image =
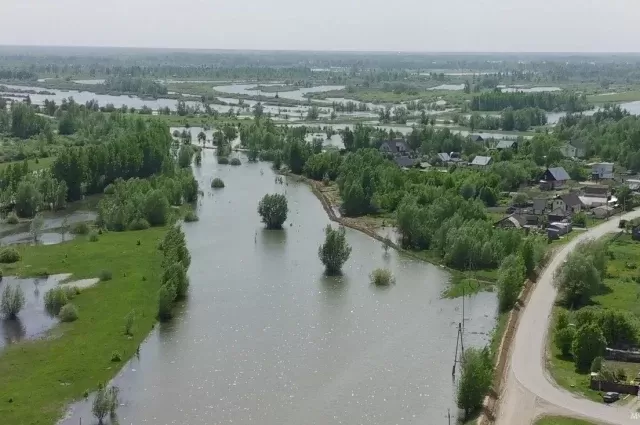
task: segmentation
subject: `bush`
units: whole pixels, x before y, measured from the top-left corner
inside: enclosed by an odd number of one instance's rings
[[[229,163],[233,166],[240,166],[241,164],[241,160],[238,158],[235,157],[231,159]]]
[[[149,192],[145,198],[143,209],[145,217],[148,222],[151,226],[161,226],[165,224],[167,220],[170,206],[167,198],[161,190],[157,189]]]
[[[108,184],[104,189],[104,194],[109,195],[113,195],[115,191],[115,186],[112,184]]]
[[[138,218],[140,219],[135,219],[129,224],[128,229],[132,231],[137,231],[149,229],[150,225],[148,221],[142,218]]]
[[[557,329],[554,336],[554,341],[555,345],[560,352],[564,356],[568,356],[571,354],[571,350],[573,342],[576,332],[574,326],[568,326],[562,329]]]
[[[179,167],[184,168],[188,168],[191,164],[191,162],[193,154],[193,150],[191,146],[189,145],[182,145],[179,151],[178,156],[178,161]]]
[[[378,268],[373,271],[370,275],[370,279],[371,283],[377,286],[386,286],[390,285],[395,282],[395,280],[390,270]]]
[[[211,187],[214,188],[224,188],[225,186],[225,185],[222,179],[218,178],[214,178],[211,184]]]
[[[90,229],[89,224],[85,222],[80,222],[82,223],[75,223],[71,228],[71,233],[78,235],[85,235],[89,233]]]
[[[268,194],[263,197],[258,206],[258,213],[262,218],[262,222],[266,224],[267,229],[279,229],[286,220],[288,211],[288,206],[286,197],[281,194]]]
[[[53,288],[46,292],[44,298],[44,303],[46,311],[51,315],[56,316],[58,315],[61,309],[68,301],[67,293],[64,288],[60,286]]]
[[[485,396],[491,387],[493,371],[493,363],[488,348],[481,349],[471,348],[464,351],[461,375],[458,383],[457,396],[457,406],[464,411],[464,419],[468,418],[470,414],[481,407]]]
[[[573,225],[577,227],[586,227],[586,216],[584,212],[581,212],[574,215],[571,220]]]
[[[1,250],[0,251],[0,263],[14,263],[21,260],[19,259],[21,258],[19,252],[14,248],[8,247]]]
[[[158,308],[158,316],[160,320],[169,320],[172,316],[172,304],[176,297],[176,288],[172,285],[162,285],[159,291]]]
[[[129,312],[125,318],[125,335],[131,336],[133,335],[132,331],[134,323],[135,317],[135,311],[133,310]]]
[[[24,307],[25,301],[24,291],[18,286],[8,285],[4,288],[0,302],[0,312],[6,319],[15,319],[20,310]]]
[[[12,212],[9,213],[6,219],[6,223],[8,224],[12,224],[13,225],[18,224],[19,220],[19,219],[16,213],[12,211]]]
[[[108,281],[112,279],[112,272],[109,270],[101,270],[99,274],[99,277],[100,281]]]
[[[594,358],[591,365],[590,372],[593,373],[597,373],[601,371],[603,366],[604,361],[603,357],[599,356],[595,358]]]
[[[595,358],[603,355],[606,347],[606,341],[600,328],[594,324],[588,324],[579,328],[576,332],[572,345],[572,350],[576,367],[579,372],[583,372],[588,371],[592,363]]]
[[[337,274],[340,272],[343,265],[348,259],[351,253],[351,249],[346,240],[346,231],[342,226],[337,230],[332,229],[331,225],[327,225],[325,229],[325,242],[319,247],[318,254],[321,261],[324,265],[327,274]]]
[[[72,304],[68,303],[63,306],[60,310],[59,317],[62,322],[72,322],[78,319],[78,311],[76,306]]]
[[[185,222],[195,222],[199,220],[198,216],[197,215],[193,209],[189,209],[185,214],[184,219]]]
[[[71,300],[81,293],[81,291],[78,287],[74,286],[65,286],[63,287],[62,287],[68,300],[70,301]]]
[[[114,362],[120,362],[122,359],[121,354],[117,351],[113,351],[111,357],[111,361]]]
[[[228,158],[223,156],[224,157],[218,157],[218,161],[217,159],[218,164],[224,165],[228,165],[229,164],[229,160]]]
[[[98,233],[96,230],[91,230],[89,234],[88,239],[91,242],[96,242],[99,240]]]

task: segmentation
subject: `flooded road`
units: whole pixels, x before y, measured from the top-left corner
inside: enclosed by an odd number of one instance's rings
[[[213,152],[204,152],[202,167],[194,171],[205,193],[198,205],[199,222],[183,224],[192,259],[189,275],[191,282],[189,297],[180,307],[173,321],[155,328],[140,349],[140,356],[127,363],[113,383],[121,388],[120,424],[257,424],[264,425],[433,423],[433,418],[445,418],[448,407],[455,413],[454,388],[451,373],[456,342],[457,323],[461,320],[461,300],[440,299],[451,276],[441,268],[402,256],[392,250],[386,255],[380,243],[359,232],[346,229],[353,251],[341,277],[325,278],[317,253],[328,219],[321,205],[306,185],[299,183],[277,184],[268,163],[244,163],[239,167],[217,165]],[[466,301],[466,346],[485,345],[494,326],[497,303],[493,293],[482,293]],[[275,192],[286,193],[290,212],[282,231],[265,231],[255,210],[262,195]],[[91,423],[91,399],[74,404],[64,424]],[[371,285],[368,276],[377,266],[392,269],[398,283],[383,289]],[[226,188],[213,192],[209,184],[214,177],[223,178]]]

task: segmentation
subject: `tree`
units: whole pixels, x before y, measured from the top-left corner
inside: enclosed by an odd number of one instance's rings
[[[581,252],[577,251],[570,255],[566,262],[558,272],[554,283],[558,289],[560,295],[565,305],[575,308],[586,304],[601,284],[601,279],[598,271],[593,263],[592,258],[584,255]]]
[[[524,241],[522,245],[521,252],[522,257],[526,275],[532,277],[535,270],[536,265],[535,258],[535,254],[534,239],[531,237],[527,237]]]
[[[488,392],[491,386],[493,370],[492,360],[488,349],[485,347],[484,349],[468,348],[464,353],[462,361],[462,369],[457,391],[457,407],[464,410],[465,420],[473,412],[481,407],[485,396]]]
[[[143,209],[145,218],[151,226],[160,226],[166,224],[170,206],[166,197],[162,191],[158,189],[149,192],[145,197]]]
[[[202,131],[200,131],[197,136],[197,139],[200,143],[204,144],[206,140],[206,134]]]
[[[594,359],[595,358],[604,354],[607,342],[604,337],[601,329],[596,324],[587,324],[580,327],[576,332],[572,345],[572,350],[577,371],[583,372],[588,371]]]
[[[29,181],[23,180],[18,184],[15,199],[15,206],[16,212],[19,217],[33,217],[36,213],[38,208],[42,201],[42,197],[33,183]]]
[[[632,197],[633,195],[630,188],[626,185],[622,185],[615,189],[616,198],[618,198],[618,202],[622,205],[624,210],[627,211],[633,208],[632,202]]]
[[[24,306],[25,302],[25,298],[23,290],[18,286],[8,285],[4,288],[0,302],[0,311],[5,318],[12,320],[16,319],[19,312]]]
[[[105,417],[109,414],[113,421],[116,417],[116,410],[119,404],[118,398],[119,392],[119,387],[114,386],[107,388],[102,385],[100,385],[93,401],[92,410],[93,415],[98,419],[98,423],[102,424]]]
[[[267,194],[260,200],[258,207],[258,214],[262,217],[262,222],[266,224],[267,229],[278,229],[282,228],[282,225],[286,220],[288,212],[288,205],[286,197],[281,194]]]
[[[521,257],[515,254],[511,254],[502,261],[498,273],[498,298],[501,311],[509,311],[514,305],[517,300],[524,281],[524,265]]]
[[[318,254],[321,261],[324,265],[327,274],[331,275],[340,273],[343,264],[347,261],[350,256],[352,249],[348,244],[346,240],[346,232],[343,226],[336,230],[335,230],[329,224],[325,229],[325,242],[319,247]]]
[[[186,168],[190,167],[193,154],[193,150],[191,146],[187,145],[182,145],[179,151],[178,158],[178,165],[182,168]]]
[[[557,329],[554,335],[554,342],[557,349],[561,352],[562,356],[569,356],[571,353],[572,346],[575,336],[576,332],[575,327],[569,326],[562,329]]]
[[[40,236],[42,232],[42,230],[44,226],[44,219],[41,214],[38,213],[33,219],[30,225],[30,232],[33,238],[35,244],[36,243],[37,243]]]

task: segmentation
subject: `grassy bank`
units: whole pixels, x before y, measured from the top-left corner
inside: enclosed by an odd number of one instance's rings
[[[624,235],[610,244],[609,249],[611,254],[604,283],[605,287],[600,293],[592,298],[593,303],[598,306],[619,311],[626,311],[640,317],[640,306],[637,302],[638,296],[638,285],[633,279],[638,276],[637,268],[640,255],[640,243],[633,241],[629,235]],[[563,357],[553,342],[555,330],[555,318],[564,307],[556,306],[554,310],[554,321],[549,333],[547,366],[552,376],[560,386],[585,397],[597,401],[603,401],[599,392],[589,389],[589,373],[577,373],[572,358]],[[612,362],[605,362],[616,369],[620,368],[625,369],[628,377],[635,377],[640,369],[640,364]]]
[[[84,392],[94,390],[99,383],[107,381],[115,375],[122,364],[130,358],[156,322],[157,296],[161,256],[156,246],[167,229],[156,228],[137,232],[109,233],[100,236],[98,242],[90,242],[83,236],[64,244],[45,246],[19,246],[22,261],[3,267],[4,275],[31,276],[42,273],[73,273],[74,278],[97,277],[101,270],[111,270],[113,279],[84,290],[73,302],[79,309],[79,320],[61,324],[52,329],[45,338],[24,342],[6,347],[0,354],[0,416],[5,424],[53,424],[62,416],[68,403],[83,396]],[[134,336],[130,338],[124,335],[125,316],[135,308]],[[111,355],[115,350],[121,354],[123,363],[111,363]]]
[[[534,425],[595,425],[594,423],[586,421],[579,419],[557,416],[546,416],[548,417],[543,417],[537,420]]]
[[[630,90],[632,91],[615,92],[608,94],[600,94],[587,96],[588,101],[595,104],[621,102],[640,101],[640,90]]]

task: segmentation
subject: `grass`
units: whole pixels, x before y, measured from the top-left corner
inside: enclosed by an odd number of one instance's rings
[[[591,95],[587,96],[587,100],[592,103],[597,104],[602,103],[625,102],[636,101],[640,100],[640,90],[635,90],[620,92],[615,92],[615,90],[612,90],[613,94],[601,94]]]
[[[603,282],[608,289],[600,294],[591,298],[595,305],[621,311],[628,311],[640,317],[640,306],[637,301],[640,296],[638,285],[632,278],[640,275],[640,269],[636,268],[640,265],[640,243],[633,241],[629,235],[623,235],[610,244],[609,249],[614,258],[609,260],[606,277]],[[549,333],[547,366],[552,376],[560,386],[592,400],[602,402],[600,392],[589,389],[589,374],[579,374],[576,370],[572,359],[563,357],[553,343],[553,326]],[[626,370],[629,379],[634,378],[640,370],[640,364],[614,362],[605,362],[617,368],[622,368]],[[554,309],[554,318],[563,307],[557,305]]]
[[[595,425],[594,423],[586,421],[579,419],[572,418],[559,416],[548,416],[538,419],[533,425]]]
[[[34,159],[28,159],[29,170],[34,171],[49,168],[52,164],[56,157],[48,157],[46,158],[39,158],[37,164]],[[15,164],[22,164],[24,161],[14,161],[8,162],[0,163],[0,170],[4,170],[6,168],[10,165]]]
[[[73,301],[81,313],[79,319],[71,323],[62,323],[50,331],[46,338],[24,342],[6,347],[0,354],[0,416],[5,424],[53,424],[62,416],[68,403],[82,397],[85,392],[95,390],[99,383],[106,382],[119,371],[111,361],[111,353],[117,351],[122,354],[123,363],[130,358],[156,322],[156,292],[159,287],[160,252],[156,248],[166,229],[155,228],[138,232],[104,233],[98,242],[88,242],[84,237],[58,245],[18,246],[23,260],[11,265],[3,266],[4,275],[32,276],[45,271],[51,274],[69,272],[77,279],[95,277],[105,266],[113,270],[113,279],[84,290]],[[125,316],[134,308],[136,312],[136,331],[131,340],[124,335]]]

